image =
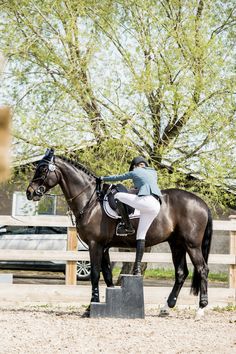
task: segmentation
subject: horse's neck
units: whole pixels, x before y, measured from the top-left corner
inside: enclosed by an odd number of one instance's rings
[[[59,183],[65,197],[67,201],[75,216],[84,208],[92,196],[95,189],[95,182],[92,177],[87,174],[83,171],[76,168],[68,163],[62,162],[64,163],[58,162],[61,175],[60,183]]]

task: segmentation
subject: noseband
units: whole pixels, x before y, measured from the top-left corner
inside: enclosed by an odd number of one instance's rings
[[[37,196],[41,197],[45,194],[46,188],[44,184],[50,173],[53,172],[55,173],[57,180],[58,181],[59,181],[59,177],[57,174],[57,169],[55,164],[53,161],[49,161],[45,159],[40,162],[37,168],[38,168],[41,166],[47,166],[47,169],[45,173],[41,176],[32,180],[31,183],[36,182],[34,181],[42,180],[42,184],[37,187],[39,188],[35,189],[32,186],[32,188]],[[44,161],[46,162],[43,162]]]

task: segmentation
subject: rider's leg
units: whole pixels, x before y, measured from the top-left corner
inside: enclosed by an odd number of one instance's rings
[[[144,212],[148,213],[153,211],[158,213],[160,208],[160,204],[158,200],[152,196],[150,195],[144,196],[140,196],[132,194],[120,192],[119,192],[115,194],[114,198],[130,206],[143,212]]]
[[[142,275],[141,270],[141,263],[145,248],[145,239],[140,239],[136,241],[136,254],[135,261],[133,269],[133,275]]]
[[[141,275],[141,262],[143,255],[145,247],[145,242],[146,234],[155,217],[157,216],[160,210],[160,204],[158,200],[152,196],[144,196],[138,197],[140,196],[124,193],[116,193],[117,200],[118,199],[124,203],[129,205],[139,210],[140,210],[140,218],[136,237],[137,241],[136,246],[136,257],[133,272],[133,274],[137,275]]]
[[[120,215],[122,220],[122,222],[117,230],[117,234],[120,235],[124,235],[128,234],[131,235],[135,233],[135,230],[132,225],[130,221],[128,213],[127,206],[117,199],[115,199],[118,209]]]
[[[145,248],[145,242],[146,234],[152,222],[157,215],[159,211],[159,210],[158,206],[156,210],[152,210],[151,209],[149,213],[143,213],[141,212],[136,239],[137,237],[136,246],[136,257],[133,270],[133,274],[136,275],[141,275],[141,263]]]

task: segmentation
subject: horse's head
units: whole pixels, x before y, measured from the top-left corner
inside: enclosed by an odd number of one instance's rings
[[[53,149],[47,149],[44,157],[39,162],[33,177],[26,191],[26,193],[28,200],[38,201],[47,191],[57,185],[59,181],[60,175],[57,170],[54,160],[55,158]]]

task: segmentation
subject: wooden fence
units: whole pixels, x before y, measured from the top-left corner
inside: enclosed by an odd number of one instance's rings
[[[0,261],[66,261],[66,276],[65,281],[66,285],[76,285],[76,262],[79,260],[89,260],[89,255],[88,251],[77,252],[78,244],[76,230],[72,225],[69,217],[65,216],[23,216],[25,217],[0,216],[0,225],[13,226],[44,226],[67,227],[67,251],[39,250],[16,250],[0,250]],[[213,230],[228,231],[230,236],[230,254],[210,254],[209,260],[208,264],[220,264],[229,265],[229,287],[236,289],[236,216],[231,216],[229,221],[225,220],[213,220]],[[160,263],[171,263],[172,265],[171,253],[144,253],[143,262]],[[134,252],[110,252],[111,261],[116,262],[131,262],[134,260],[135,256]],[[189,257],[186,261],[190,262]]]

